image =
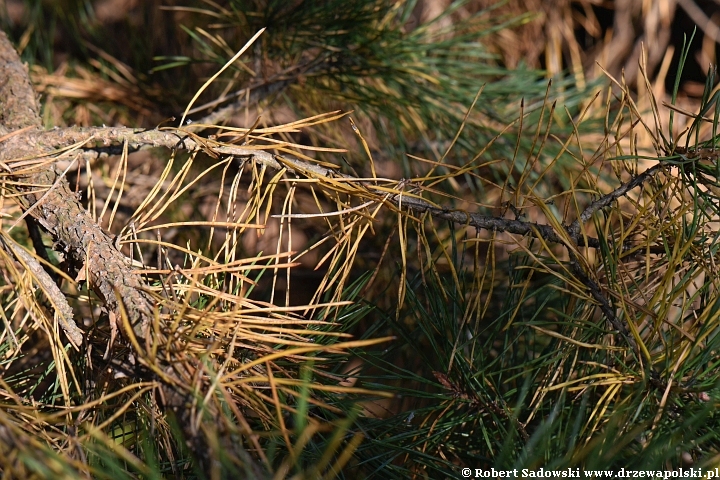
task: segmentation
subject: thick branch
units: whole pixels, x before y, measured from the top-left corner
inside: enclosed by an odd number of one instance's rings
[[[19,57],[7,38],[4,32],[0,31],[0,128],[4,127],[5,131],[0,133],[0,137],[8,132],[27,127],[41,127],[41,121],[36,94],[31,84],[28,74],[27,66],[23,65]]]

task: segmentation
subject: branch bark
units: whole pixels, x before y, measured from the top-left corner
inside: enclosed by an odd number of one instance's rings
[[[22,63],[4,32],[0,31],[0,130],[0,137],[9,132],[28,127],[41,128],[41,122],[37,97],[29,79],[27,66]]]

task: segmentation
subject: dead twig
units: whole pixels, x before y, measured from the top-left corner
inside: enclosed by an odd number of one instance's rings
[[[3,233],[0,233],[0,247],[9,255],[29,271],[33,278],[40,286],[43,292],[53,306],[59,319],[60,326],[66,334],[68,338],[76,349],[83,343],[84,335],[75,322],[73,312],[64,294],[34,256],[17,244]]]

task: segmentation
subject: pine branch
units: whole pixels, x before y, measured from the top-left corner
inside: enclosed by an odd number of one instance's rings
[[[416,213],[428,213],[434,217],[448,220],[459,225],[472,226],[478,229],[542,238],[546,242],[564,245],[570,254],[574,271],[600,306],[609,323],[625,337],[629,345],[639,354],[636,343],[631,337],[627,329],[615,315],[612,306],[602,293],[599,286],[584,273],[573,253],[576,247],[601,248],[601,242],[597,238],[581,236],[580,225],[585,223],[598,211],[609,206],[621,197],[643,184],[664,168],[662,163],[654,166],[587,206],[577,219],[563,232],[557,232],[553,226],[521,220],[515,220],[444,208],[417,196],[400,194],[386,195],[374,190],[374,180],[362,180],[300,159],[288,154],[274,154],[261,149],[271,146],[251,148],[224,144],[200,137],[183,129],[144,130],[125,128],[70,128],[43,132],[34,131],[21,134],[11,140],[25,144],[49,145],[56,149],[77,145],[88,154],[105,155],[112,153],[126,141],[132,150],[154,147],[165,147],[171,149],[181,149],[191,152],[203,151],[214,156],[231,156],[242,159],[249,159],[276,170],[284,168],[293,173],[320,180],[331,181],[346,180],[365,188],[367,196],[378,202],[389,202],[397,209],[405,208]],[[7,160],[7,166],[12,169],[15,164]],[[623,244],[623,251],[632,246]],[[141,331],[135,333],[142,338]]]
[[[118,127],[102,128],[71,128],[25,133],[13,139],[21,145],[34,144],[48,145],[55,149],[61,149],[80,144],[80,150],[92,155],[118,154],[124,142],[128,142],[131,152],[147,148],[163,147],[174,150],[184,150],[190,153],[202,151],[214,156],[232,156],[241,159],[251,158],[258,163],[273,169],[287,168],[290,172],[320,179],[347,180],[356,185],[363,185],[370,193],[373,189],[374,180],[363,180],[300,159],[290,154],[276,154],[268,152],[273,146],[257,147],[237,147],[199,137],[183,128],[177,129],[166,128],[149,130]],[[551,225],[521,220],[515,220],[444,208],[417,196],[397,194],[386,198],[397,207],[405,207],[414,212],[425,213],[461,225],[471,226],[479,229],[540,238],[550,243],[565,244],[568,236],[559,234]],[[580,247],[601,248],[600,239],[580,235],[580,225],[588,222],[594,213],[609,206],[618,199],[652,178],[666,166],[657,164],[587,206],[576,220],[565,231],[574,241],[574,246]],[[8,160],[7,165],[11,169],[16,165]],[[623,250],[629,250],[633,245],[623,245]]]

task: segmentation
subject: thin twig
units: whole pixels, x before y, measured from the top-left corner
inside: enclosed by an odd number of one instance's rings
[[[52,263],[45,246],[38,222],[31,216],[25,217],[29,236],[37,255],[47,264],[43,265],[44,269],[59,287],[60,277],[49,267]]]
[[[636,341],[630,334],[627,328],[617,317],[614,310],[609,301],[601,291],[600,286],[585,273],[572,250],[568,249],[570,257],[570,262],[573,272],[586,287],[595,301],[598,302],[600,309],[610,324],[624,337],[628,344],[639,358],[640,354]]]
[[[657,173],[661,169],[666,167],[661,163],[658,164],[646,170],[632,179],[632,180],[624,184],[590,204],[572,224],[568,227],[568,231],[573,238],[579,237],[580,225],[589,221],[593,214],[602,209],[609,206],[619,198],[625,195],[630,191],[644,183]]]
[[[59,288],[54,281],[43,268],[35,257],[11,240],[7,239],[4,234],[0,234],[0,248],[4,249],[8,254],[25,267],[40,286],[43,292],[50,301],[56,311],[60,325],[75,348],[79,348],[83,341],[84,335],[75,322],[73,312],[67,301],[65,295]]]

